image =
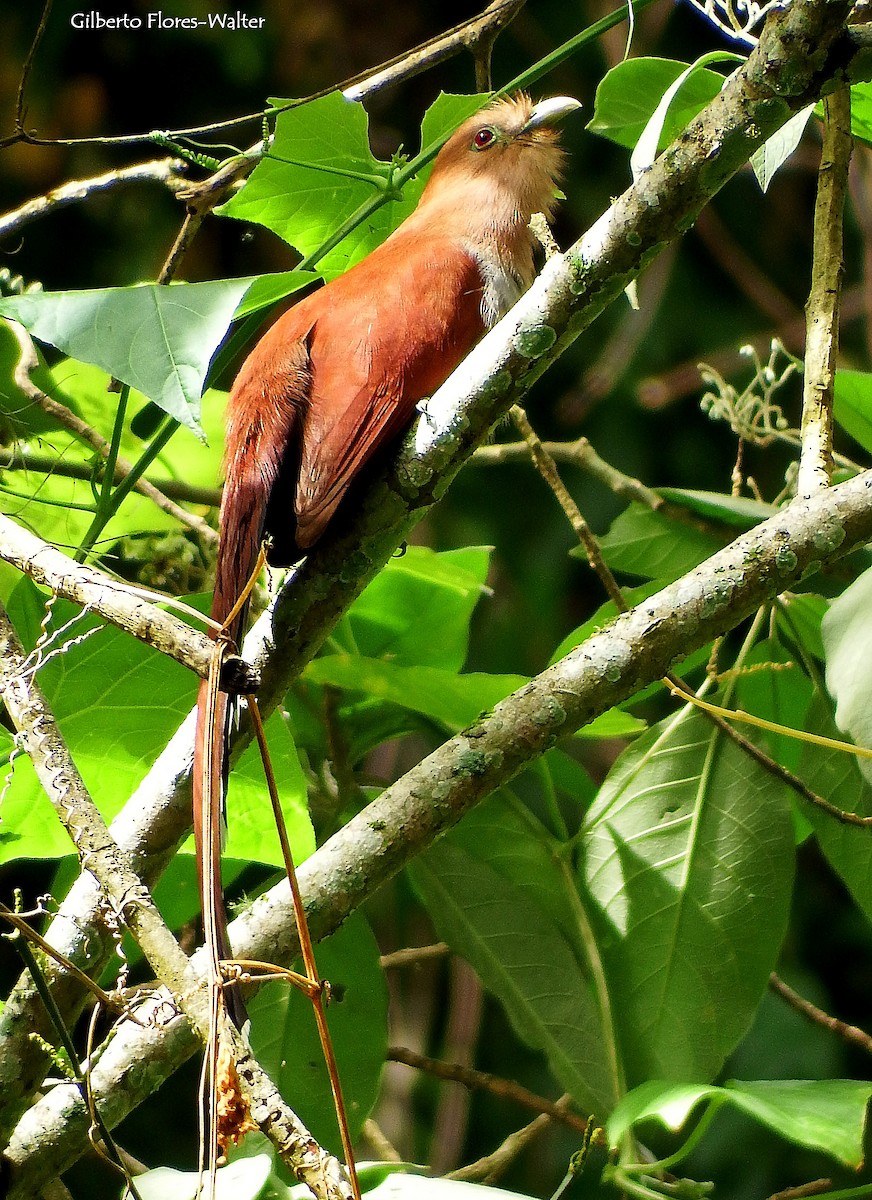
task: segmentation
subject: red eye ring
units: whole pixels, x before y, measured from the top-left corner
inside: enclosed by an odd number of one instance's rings
[[[495,140],[496,136],[493,129],[489,127],[485,127],[478,130],[473,137],[473,147],[477,150],[482,150],[488,148]]]

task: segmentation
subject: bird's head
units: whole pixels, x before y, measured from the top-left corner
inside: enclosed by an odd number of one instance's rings
[[[556,201],[556,189],[564,159],[555,126],[562,117],[582,106],[571,97],[552,97],[535,103],[524,93],[515,96],[498,99],[463,123],[448,140],[437,157],[422,201],[450,191],[460,200],[466,192],[470,203],[486,203],[487,198],[508,200],[515,208],[517,216],[525,223],[535,211],[550,216]]]

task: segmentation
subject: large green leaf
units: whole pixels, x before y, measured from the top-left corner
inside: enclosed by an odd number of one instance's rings
[[[834,414],[836,419],[867,452],[872,452],[872,374],[864,372],[843,369],[836,372],[834,388]]]
[[[485,585],[490,559],[490,549],[486,547],[467,547],[438,554],[426,547],[410,546],[402,556],[393,558],[362,593],[340,625],[335,636],[348,648],[372,658],[385,658],[400,664],[425,666],[458,672],[466,661],[472,612],[486,591]]]
[[[844,823],[812,804],[804,803],[803,813],[814,828],[817,839],[825,856],[846,885],[859,907],[872,921],[872,840],[868,829]],[[847,752],[805,743],[803,747],[799,774],[809,788],[838,809],[864,817],[872,816],[872,785],[861,771],[858,759]],[[812,732],[834,738],[841,737],[827,704],[820,698],[812,705],[806,727]]]
[[[367,922],[360,914],[352,914],[337,932],[316,947],[319,974],[331,984],[332,998],[327,1014],[353,1138],[357,1136],[374,1103],[387,1050],[387,996],[377,945]],[[320,1048],[311,1002],[296,988],[283,982],[265,985],[248,1007],[252,1018],[251,1039],[253,1051],[292,1108],[299,1114],[319,1142],[339,1154],[341,1149],[328,1078]]]
[[[52,293],[36,293],[0,299],[0,314],[18,320],[36,338],[59,349],[70,356],[100,367],[113,377],[136,389],[171,416],[194,431],[200,433],[200,398],[211,358],[226,332],[238,304],[252,283],[252,278],[163,286],[150,283],[131,287]]]
[[[700,714],[685,710],[644,734],[619,758],[587,816],[581,837],[581,889],[596,913],[610,990],[617,999],[619,1031],[629,1083],[651,1078],[710,1081],[751,1022],[777,957],[787,922],[793,874],[793,831],[784,789]]]
[[[650,579],[659,579],[663,583],[679,578],[724,546],[729,540],[729,536],[718,537],[715,533],[676,520],[640,504],[632,503],[617,518],[601,541],[601,548],[607,564],[616,571]]]
[[[302,677],[305,681],[357,692],[411,709],[437,722],[451,732],[462,729],[529,681],[527,677],[478,673],[461,674],[429,667],[405,667],[392,662],[355,655],[327,655],[315,660],[307,666]],[[612,709],[581,729],[580,735],[586,737],[605,737],[632,736],[645,728],[645,723],[617,709]]]
[[[594,115],[586,128],[630,149],[634,148],[666,91],[689,67],[685,63],[659,58],[628,58],[607,73],[597,87]],[[670,106],[658,142],[660,148],[664,147],[720,92],[724,81],[722,76],[701,66],[691,73]]]
[[[483,983],[501,1001],[519,1038],[528,1045],[543,1052],[559,1085],[571,1093],[583,1110],[606,1114],[618,1098],[601,1022],[589,983],[566,939],[545,911],[530,896],[480,857],[445,839],[428,850],[411,868],[413,878],[423,897],[440,937],[472,964]]]
[[[607,1121],[606,1130],[610,1145],[617,1146],[628,1131],[639,1122],[655,1121],[672,1131],[680,1130],[698,1105],[704,1102],[711,1106],[731,1105],[783,1137],[801,1146],[824,1152],[847,1166],[857,1169],[862,1165],[867,1104],[872,1093],[872,1082],[847,1080],[804,1080],[730,1081],[724,1088],[653,1080],[641,1085],[624,1097]]]
[[[119,811],[189,711],[196,699],[197,679],[178,664],[114,627],[102,627],[87,615],[72,625],[67,636],[74,639],[96,629],[83,641],[48,661],[37,674],[81,775],[107,821]],[[1,808],[0,855],[4,859],[23,857],[59,857],[70,852],[70,843],[34,773],[28,758],[18,756]],[[229,851],[234,856],[279,864],[281,859],[273,830],[273,821],[254,747],[250,747],[231,774]],[[313,836],[307,812],[305,782],[284,721],[278,714],[267,725],[294,852],[299,861],[313,848]],[[30,581],[22,581],[10,601],[10,614],[26,647],[34,646],[44,612],[44,601]],[[78,612],[71,604],[57,602],[50,627],[55,630]]]
[[[328,279],[342,273],[383,241],[413,210],[423,188],[426,172],[417,174],[396,194],[393,164],[375,159],[369,147],[367,114],[361,105],[337,92],[279,113],[273,145],[240,191],[217,211],[221,214],[267,226],[307,257],[318,251],[324,242],[365,204],[383,201],[334,248],[318,260],[318,268]],[[436,140],[482,103],[479,97],[440,96],[425,116],[422,132],[424,146]]]
[[[836,702],[835,720],[840,729],[848,733],[857,744],[872,749],[872,623],[868,617],[872,608],[872,568],[853,582],[831,605],[823,619],[821,628],[826,658],[826,686]],[[867,779],[872,780],[872,762],[861,758],[860,767]]]

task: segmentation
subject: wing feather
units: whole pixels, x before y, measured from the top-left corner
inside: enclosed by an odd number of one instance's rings
[[[298,547],[305,548],[317,541],[357,472],[376,452],[409,425],[417,403],[437,388],[458,364],[484,331],[482,312],[483,279],[476,260],[453,240],[438,239],[425,243],[397,237],[329,288],[331,304],[322,306],[310,336],[311,403],[303,416],[301,449],[295,502]]]

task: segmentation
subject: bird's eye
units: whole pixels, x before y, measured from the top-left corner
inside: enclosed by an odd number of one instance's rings
[[[474,149],[479,150],[484,150],[494,143],[496,139],[495,131],[489,127],[485,127],[478,130],[474,135],[472,144]]]

